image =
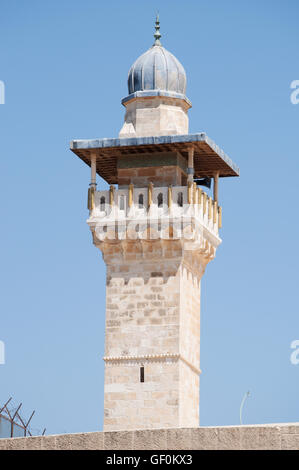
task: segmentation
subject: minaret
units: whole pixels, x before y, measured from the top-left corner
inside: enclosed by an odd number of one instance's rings
[[[101,250],[107,268],[106,301],[104,414],[104,431],[148,428],[195,427],[199,426],[200,328],[200,302],[201,280],[207,265],[214,257],[220,243],[221,209],[218,199],[218,178],[240,175],[238,168],[205,133],[188,134],[188,110],[191,104],[185,95],[186,75],[181,63],[161,45],[160,25],[157,17],[154,45],[136,60],[129,71],[128,82],[129,95],[121,101],[126,108],[125,121],[118,138],[72,141],[71,150],[91,167],[91,181],[88,193],[89,225],[95,246]],[[109,190],[96,189],[96,174],[100,175],[111,185]],[[203,191],[202,185],[209,185],[213,179],[213,198]]]

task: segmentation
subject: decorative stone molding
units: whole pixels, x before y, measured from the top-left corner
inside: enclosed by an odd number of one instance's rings
[[[92,232],[94,245],[102,251],[103,258],[107,265],[118,265],[121,263],[135,263],[139,260],[144,263],[147,261],[152,262],[156,260],[169,259],[180,260],[187,265],[189,269],[202,275],[208,262],[215,258],[216,248],[207,240],[202,239],[201,242],[193,242],[181,240],[165,240],[161,239],[157,240],[140,240],[135,241],[125,240],[119,240],[113,241],[111,240],[99,241],[96,235],[95,231]]]
[[[177,359],[181,356],[179,354],[175,354],[165,353],[167,354],[147,355],[143,355],[113,356],[106,356],[102,358],[106,362],[117,361],[135,360],[133,361],[150,360],[160,359],[171,358]]]
[[[201,375],[201,370],[193,365],[188,361],[180,354],[173,354],[167,353],[165,354],[150,355],[118,356],[106,356],[102,359],[107,363],[117,363],[130,362],[134,364],[147,361],[158,361],[170,359],[181,360],[191,369],[198,375]]]

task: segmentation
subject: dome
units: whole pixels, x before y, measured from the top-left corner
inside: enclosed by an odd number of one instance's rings
[[[175,56],[168,51],[161,45],[160,40],[161,35],[159,29],[159,20],[157,16],[156,24],[155,43],[151,48],[139,57],[131,67],[128,76],[128,89],[129,95],[138,91],[161,90],[185,95],[186,87],[186,74],[184,68]]]
[[[124,123],[119,133],[119,138],[126,138],[171,135],[181,135],[188,134],[188,110],[192,105],[185,94],[186,88],[186,74],[183,67],[173,54],[166,50],[160,43],[159,19],[157,16],[156,23],[155,41],[152,47],[139,57],[131,67],[128,76],[128,96],[124,97],[121,102],[126,109]]]
[[[157,90],[164,90],[169,92],[173,92],[181,94],[185,94],[186,90],[186,74],[183,67],[176,57],[160,45],[153,45],[150,49],[140,56],[131,67],[128,76],[128,89],[129,95],[138,91]]]

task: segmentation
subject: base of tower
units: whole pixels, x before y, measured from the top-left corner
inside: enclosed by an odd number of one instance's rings
[[[209,427],[144,430],[109,432],[96,432],[19,438],[7,439],[0,439],[0,450],[264,450],[299,450],[299,423],[281,423],[277,424]]]

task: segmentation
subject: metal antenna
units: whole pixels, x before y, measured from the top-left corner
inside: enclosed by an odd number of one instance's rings
[[[246,400],[250,395],[250,394],[249,390],[244,396],[241,403],[240,410],[240,425],[242,425],[242,413],[244,404]]]

